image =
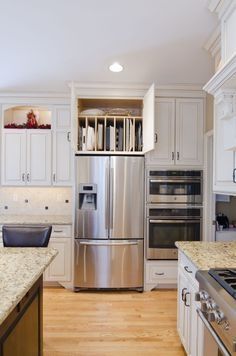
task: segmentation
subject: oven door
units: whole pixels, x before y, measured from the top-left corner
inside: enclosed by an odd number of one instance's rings
[[[148,178],[147,195],[147,201],[150,203],[187,203],[202,204],[202,188],[201,179],[193,179],[189,180],[181,179],[158,179]]]
[[[147,259],[178,259],[177,249],[175,245],[175,241],[199,241],[201,238],[201,218],[193,219],[161,219],[147,218]]]
[[[198,356],[204,356],[208,355],[215,356],[231,356],[231,354],[227,349],[204,315],[200,309],[197,309],[198,317],[198,330],[199,340],[197,340],[198,354]]]

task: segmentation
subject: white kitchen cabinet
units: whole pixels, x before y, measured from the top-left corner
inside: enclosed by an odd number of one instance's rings
[[[70,282],[72,274],[72,234],[71,225],[53,225],[52,230],[51,239],[50,237],[49,247],[55,248],[58,252],[58,254],[52,262],[47,269],[44,274],[44,282]]]
[[[3,129],[2,137],[2,185],[50,185],[51,181],[51,132],[48,130],[44,130],[36,129],[38,130],[12,129]]]
[[[3,185],[26,185],[26,134],[25,130],[19,129],[4,129],[2,135],[1,169],[1,180]]]
[[[177,261],[145,261],[145,291],[149,291],[153,289],[157,288],[161,286],[169,286],[171,285],[176,286],[177,284]]]
[[[71,267],[72,269],[71,260],[71,250],[72,246],[71,243],[72,239],[70,238],[62,238],[58,237],[60,238],[51,238],[49,243],[49,247],[55,248],[58,252],[58,254],[49,266],[45,272],[44,279],[44,281],[49,282],[67,282],[71,281]]]
[[[62,186],[72,185],[71,177],[72,179],[72,162],[71,137],[71,132],[70,107],[66,106],[55,107],[55,119],[53,133],[53,175],[52,173],[53,181],[53,185]]]
[[[202,326],[199,320],[197,312],[197,308],[199,307],[199,303],[195,301],[195,296],[199,289],[198,281],[195,279],[196,267],[179,251],[178,274],[178,298],[177,321],[177,327],[180,338],[183,345],[187,354],[193,356],[200,356],[199,350],[202,337],[201,333],[202,331]]]
[[[175,150],[175,99],[169,98],[161,98],[155,100],[155,128],[156,136],[155,149],[147,154],[147,159],[150,164],[166,165],[170,165],[174,164]]]
[[[203,117],[204,119],[203,110],[203,99],[176,99],[176,159],[175,161],[177,165],[203,165]]]
[[[187,98],[183,99],[165,98],[158,98],[156,101],[156,107],[155,111],[156,115],[155,125],[156,141],[154,150],[146,155],[147,164],[152,165],[169,166],[173,165],[186,166],[199,166],[203,165],[203,135],[204,113],[204,103],[203,99],[197,99]]]
[[[100,86],[98,85],[84,86],[77,83],[71,83],[71,107],[73,130],[72,141],[72,145],[75,151],[81,154],[106,154],[111,151],[117,154],[140,154],[148,152],[154,149],[154,121],[155,99],[155,89],[153,84],[148,90],[138,87],[124,87],[119,85],[109,86]],[[94,114],[87,110],[99,109],[100,113]]]

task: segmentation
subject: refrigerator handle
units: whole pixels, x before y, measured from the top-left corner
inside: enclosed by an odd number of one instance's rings
[[[114,196],[113,198],[114,192],[114,168],[111,168],[110,171],[110,229],[113,229],[113,200]]]
[[[105,180],[105,229],[108,229],[109,227],[109,195],[109,170],[108,165],[106,165]]]

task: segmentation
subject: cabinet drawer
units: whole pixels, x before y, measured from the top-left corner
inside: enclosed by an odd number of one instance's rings
[[[179,252],[179,265],[184,272],[185,270],[186,275],[187,275],[195,279],[195,275],[197,271],[197,267],[181,252]]]
[[[169,263],[171,262],[156,262],[158,263],[148,264],[146,267],[146,283],[151,283],[164,282],[168,283],[173,282],[171,283],[177,282],[177,262]]]
[[[51,237],[55,237],[57,238],[62,237],[62,238],[66,237],[70,237],[72,236],[72,232],[71,225],[53,225],[52,228],[52,232]]]

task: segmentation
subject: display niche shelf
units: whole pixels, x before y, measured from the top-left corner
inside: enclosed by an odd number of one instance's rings
[[[13,106],[15,107],[6,108],[3,112],[3,128],[8,129],[51,129],[52,111],[48,109],[43,107],[29,106]]]
[[[142,140],[143,132],[143,125],[142,108],[143,104],[141,100],[127,100],[105,99],[78,99],[78,152],[86,154],[87,153],[99,154],[106,153],[120,154],[124,153],[137,154],[142,154],[143,144]]]

